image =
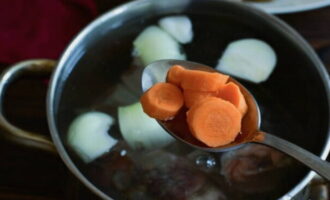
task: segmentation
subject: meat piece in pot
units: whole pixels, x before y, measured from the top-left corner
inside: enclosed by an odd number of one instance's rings
[[[189,198],[189,200],[226,200],[228,199],[224,194],[219,188],[214,186],[214,185],[209,184],[205,186],[204,187],[204,188],[199,191]]]
[[[222,167],[221,172],[225,177],[228,182],[232,185],[234,189],[246,193],[261,193],[268,192],[274,189],[280,183],[283,178],[283,176],[292,162],[291,158],[276,150],[263,145],[255,144],[249,144],[235,151],[228,152],[222,155],[221,159],[221,163]]]
[[[162,151],[155,151],[145,156],[139,161],[141,165],[144,170],[144,180],[151,195],[156,199],[181,199],[179,200],[189,199],[190,196],[201,188],[202,188],[206,180],[206,176],[200,171],[194,168],[190,165],[189,161],[183,158],[175,156],[173,154]]]
[[[88,165],[90,168],[88,172],[91,178],[98,186],[111,195],[117,197],[116,199],[146,200],[153,199],[191,200],[212,200],[214,199],[225,200],[223,193],[216,183],[212,182],[206,173],[196,168],[193,163],[185,158],[177,156],[171,153],[159,150],[148,152],[134,152],[127,150],[124,156],[121,152],[122,146],[117,148]]]

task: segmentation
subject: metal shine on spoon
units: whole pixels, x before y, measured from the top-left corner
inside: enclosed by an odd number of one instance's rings
[[[241,132],[237,137],[235,141],[227,145],[214,148],[208,147],[193,137],[189,134],[185,134],[183,133],[189,131],[185,121],[185,114],[183,113],[177,115],[174,120],[166,121],[158,121],[167,131],[170,134],[177,139],[197,149],[208,152],[226,152],[237,148],[248,143],[257,143],[269,146],[279,150],[294,158],[307,166],[329,181],[330,181],[330,163],[321,159],[317,156],[298,146],[285,140],[271,134],[260,131],[259,128],[261,119],[258,105],[250,92],[238,82],[232,78],[229,79],[239,86],[246,100],[249,109],[242,120],[242,125]],[[166,82],[167,71],[174,65],[180,65],[188,69],[216,72],[213,68],[198,63],[178,60],[161,60],[149,64],[144,70],[142,76],[142,88],[144,92],[158,82]]]

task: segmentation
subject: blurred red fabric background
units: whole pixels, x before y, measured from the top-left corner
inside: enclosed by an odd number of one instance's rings
[[[57,59],[70,41],[81,29],[98,15],[97,6],[95,0],[1,0],[0,5],[0,63],[6,63],[8,64],[32,58],[46,58]]]

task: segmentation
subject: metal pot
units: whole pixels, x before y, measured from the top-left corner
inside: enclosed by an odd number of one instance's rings
[[[252,92],[261,106],[262,116],[262,129],[287,139],[309,150],[325,159],[329,152],[330,146],[330,128],[329,124],[330,106],[330,88],[328,75],[323,65],[313,50],[301,36],[286,24],[277,18],[256,9],[241,4],[215,0],[169,0],[165,1],[137,0],[123,5],[111,10],[87,26],[71,43],[63,54],[58,63],[50,60],[32,60],[19,63],[11,67],[3,73],[0,82],[0,102],[1,106],[7,86],[21,74],[26,72],[39,73],[50,73],[55,65],[57,65],[52,77],[47,100],[47,114],[52,141],[39,135],[22,130],[9,123],[4,117],[2,107],[0,111],[0,121],[1,129],[8,133],[8,136],[23,144],[58,153],[71,171],[91,190],[102,198],[107,199],[116,198],[108,195],[87,177],[81,166],[66,144],[66,137],[68,125],[81,110],[96,109],[103,110],[102,106],[96,105],[100,98],[109,88],[115,84],[119,77],[132,61],[131,53],[133,40],[147,25],[156,24],[159,18],[167,15],[184,14],[190,16],[193,22],[195,36],[192,43],[184,47],[190,60],[214,66],[227,44],[236,39],[253,37],[265,40],[275,49],[279,60],[275,71],[268,81],[259,85],[255,85],[243,82]],[[304,168],[290,183],[290,189],[280,195],[278,199],[300,199],[306,186],[315,175]]]

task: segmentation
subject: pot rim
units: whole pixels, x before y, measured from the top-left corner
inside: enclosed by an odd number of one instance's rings
[[[114,17],[119,14],[131,9],[141,4],[147,4],[153,0],[137,0],[123,4],[110,10],[93,21],[78,34],[68,46],[62,55],[54,72],[51,78],[50,84],[47,96],[47,117],[52,139],[61,158],[69,169],[83,184],[100,197],[104,199],[113,199],[99,189],[84,176],[73,162],[66,150],[59,136],[55,121],[54,110],[54,101],[56,94],[56,90],[60,82],[59,79],[63,70],[68,63],[67,62],[76,48],[84,39],[88,35],[110,18]],[[316,68],[325,87],[328,105],[328,112],[330,116],[330,81],[328,73],[323,64],[313,49],[304,38],[286,23],[275,16],[268,14],[263,11],[248,5],[243,5],[239,3],[214,0],[206,0],[209,2],[213,2],[227,4],[231,4],[234,6],[239,7],[262,18],[264,18],[276,28],[284,34],[291,40],[298,44],[301,50],[305,52]],[[301,191],[302,191],[315,175],[317,173],[310,171],[298,184],[287,193],[279,199],[282,200],[290,200]],[[325,160],[328,155],[330,150],[330,120],[328,124],[327,139],[326,143],[322,150],[320,157]]]

